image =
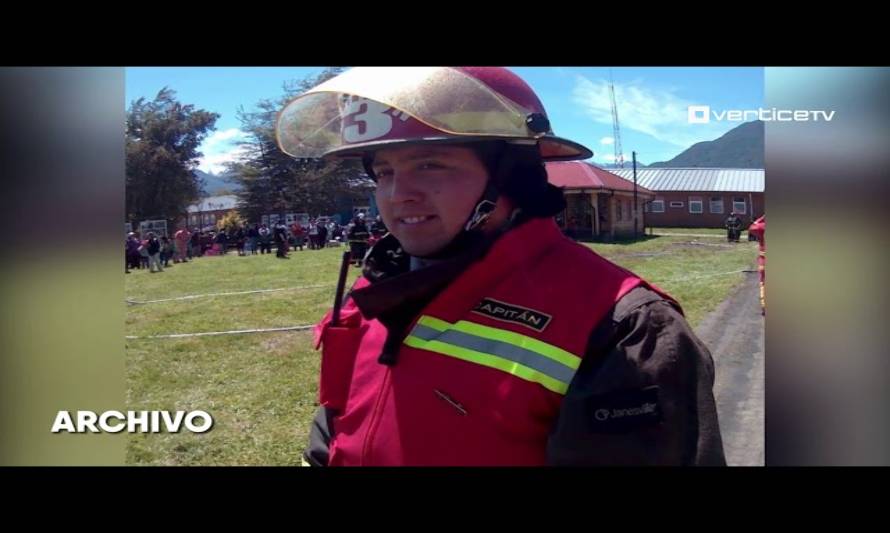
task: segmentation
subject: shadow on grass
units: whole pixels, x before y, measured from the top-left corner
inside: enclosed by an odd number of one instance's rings
[[[669,235],[641,235],[636,238],[626,238],[610,240],[606,240],[598,238],[584,237],[574,237],[575,242],[619,245],[626,246],[658,239]],[[573,236],[567,235],[571,238]]]

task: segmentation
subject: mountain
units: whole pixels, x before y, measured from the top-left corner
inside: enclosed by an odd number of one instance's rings
[[[753,121],[742,124],[726,133],[716,140],[697,143],[667,162],[650,163],[649,168],[667,167],[676,168],[692,168],[696,167],[719,168],[764,168],[764,121]]]
[[[204,172],[200,170],[195,170],[194,173],[204,181],[204,191],[207,196],[212,196],[228,192],[235,192],[241,189],[240,185],[232,179],[235,174],[216,174]]]
[[[595,165],[599,167],[607,170],[612,169],[633,169],[633,161],[625,161],[624,165],[625,166],[621,167],[613,163],[601,165],[597,164]],[[645,168],[648,166],[638,161],[637,161],[636,165],[637,169]]]

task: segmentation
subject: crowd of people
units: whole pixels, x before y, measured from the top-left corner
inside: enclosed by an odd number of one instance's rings
[[[348,224],[343,226],[331,219],[322,218],[310,219],[306,225],[295,222],[288,226],[282,222],[271,224],[259,223],[235,228],[205,231],[197,228],[192,229],[182,228],[176,231],[172,238],[149,231],[143,237],[137,232],[128,233],[125,243],[125,272],[129,273],[131,269],[147,269],[152,273],[161,272],[172,263],[185,263],[202,256],[225,256],[233,247],[239,256],[271,254],[274,243],[277,258],[288,258],[290,250],[320,250],[334,243],[344,243],[349,242],[354,264],[360,266],[367,249],[388,231],[379,216],[369,225],[365,221],[365,215],[359,214]]]

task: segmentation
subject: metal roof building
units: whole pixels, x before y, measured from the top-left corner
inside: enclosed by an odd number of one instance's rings
[[[546,167],[549,183],[562,188],[567,207],[565,211],[556,216],[557,223],[565,233],[577,239],[611,240],[633,236],[641,232],[645,224],[643,213],[643,204],[655,197],[654,192],[638,184],[635,195],[633,182],[613,172],[585,162],[571,161],[567,162],[547,162]]]
[[[238,201],[238,197],[234,195],[223,195],[219,196],[212,196],[204,198],[198,202],[190,205],[186,208],[188,213],[198,213],[214,211],[219,211],[235,209]]]
[[[734,211],[746,221],[752,221],[765,212],[765,169],[705,168],[637,168],[637,184],[655,192],[655,198],[646,207],[646,225],[660,227],[721,227],[728,214]],[[610,172],[629,180],[633,180],[633,169],[610,169]]]
[[[689,168],[637,168],[637,184],[654,191],[745,192],[764,192],[765,174],[763,169],[690,168]],[[633,169],[609,169],[612,173],[629,180],[633,180]]]
[[[595,189],[630,192],[634,190],[631,173],[630,177],[623,176],[612,170],[606,170],[581,161],[570,161],[566,162],[546,162],[546,168],[550,183],[566,189]],[[654,192],[638,182],[638,193],[650,195]]]

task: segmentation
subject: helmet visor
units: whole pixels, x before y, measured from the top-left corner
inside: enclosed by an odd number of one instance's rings
[[[532,134],[526,124],[526,118],[531,112],[492,90],[482,82],[456,69],[444,67],[357,67],[329,80],[295,98],[280,112],[276,124],[277,141],[282,150],[291,156],[304,158],[321,157],[329,152],[354,145],[399,138],[399,123],[412,118],[440,133],[456,136],[487,136],[528,139],[541,137],[545,134]]]

